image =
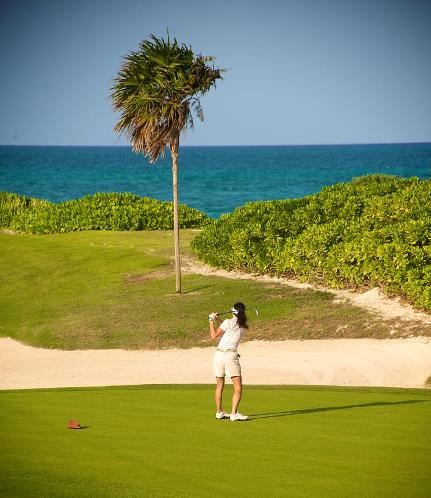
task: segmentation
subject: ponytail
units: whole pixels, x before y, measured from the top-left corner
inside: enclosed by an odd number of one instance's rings
[[[240,302],[239,302],[235,304],[234,305],[232,309],[232,310],[235,314],[237,318],[237,322],[240,328],[246,329],[248,328],[247,319],[245,312],[245,308],[246,309],[244,304]]]

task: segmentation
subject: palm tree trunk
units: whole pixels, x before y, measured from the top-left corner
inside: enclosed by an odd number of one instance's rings
[[[178,201],[178,164],[179,142],[179,136],[177,136],[175,140],[172,141],[170,145],[172,160],[173,195],[174,223],[174,235],[175,257],[176,290],[177,295],[181,293],[181,277],[180,256],[179,233]]]

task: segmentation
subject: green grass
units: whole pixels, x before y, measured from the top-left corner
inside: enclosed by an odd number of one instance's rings
[[[17,497],[201,497],[234,496],[238,498],[263,497],[391,497],[414,498],[429,497],[431,449],[430,440],[431,392],[423,390],[368,389],[290,387],[266,387],[246,388],[241,408],[252,417],[248,422],[215,421],[211,386],[147,386],[138,387],[13,391],[1,391],[2,421],[0,425],[0,495],[10,498]],[[87,428],[79,431],[68,430],[65,425],[70,418],[77,418]]]
[[[212,311],[229,309],[232,303],[240,300],[252,307],[258,307],[261,313],[258,321],[250,313],[251,327],[247,335],[248,339],[324,338],[333,337],[394,337],[415,334],[431,335],[431,328],[417,324],[385,322],[365,311],[346,304],[334,304],[330,293],[296,289],[278,284],[196,275],[185,275],[183,279],[184,293],[180,296],[174,294],[175,287],[171,261],[172,249],[172,232],[161,231],[127,232],[89,231],[39,236],[0,233],[0,282],[2,290],[0,298],[0,336],[7,336],[35,346],[70,349],[105,348],[141,348],[188,347],[212,344],[208,339],[207,314]],[[181,234],[183,254],[190,255],[189,244],[197,232],[193,230],[183,230]]]

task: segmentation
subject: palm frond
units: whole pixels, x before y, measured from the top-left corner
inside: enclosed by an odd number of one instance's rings
[[[145,153],[153,163],[164,153],[164,148],[177,140],[181,132],[193,127],[192,109],[199,119],[203,120],[203,111],[199,100],[221,77],[222,69],[214,67],[214,57],[210,56],[195,55],[191,47],[184,44],[179,44],[175,38],[171,40],[168,32],[167,40],[151,35],[148,39],[141,42],[137,51],[133,51],[126,55],[112,87],[113,108],[121,114],[115,126],[115,131],[126,135],[131,142],[135,151]]]

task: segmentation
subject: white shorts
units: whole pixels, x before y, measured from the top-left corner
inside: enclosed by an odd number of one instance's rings
[[[239,362],[239,356],[237,352],[231,351],[215,351],[213,361],[213,372],[214,376],[219,377],[226,377],[224,376],[232,377],[241,376],[241,366]]]

